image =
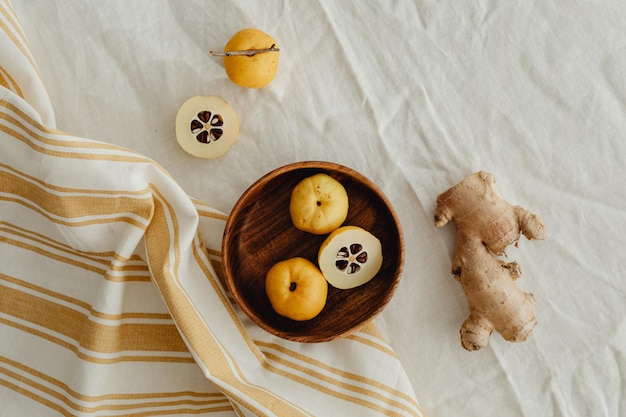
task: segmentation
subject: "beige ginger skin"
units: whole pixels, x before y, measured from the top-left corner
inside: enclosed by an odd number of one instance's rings
[[[544,239],[546,234],[544,225],[539,217],[521,207],[509,204],[496,192],[494,175],[481,171],[471,175],[438,196],[435,214],[435,227],[441,227],[453,220],[457,226],[456,246],[452,262],[452,274],[461,284],[466,295],[470,314],[461,327],[461,343],[466,350],[475,351],[487,346],[492,331],[496,330],[507,341],[520,342],[525,340],[537,323],[534,311],[535,303],[534,296],[519,289],[514,281],[521,276],[521,269],[517,262],[506,263],[499,259],[509,245],[517,242],[522,234],[530,240]]]

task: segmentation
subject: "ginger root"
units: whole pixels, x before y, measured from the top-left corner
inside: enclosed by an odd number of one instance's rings
[[[453,220],[457,226],[456,248],[452,261],[452,274],[461,284],[466,295],[470,314],[461,327],[461,345],[469,351],[479,350],[488,344],[491,333],[495,330],[507,341],[520,342],[525,340],[537,323],[534,311],[535,301],[533,294],[523,292],[513,282],[521,276],[521,269],[517,262],[506,263],[499,258],[510,244],[516,244],[522,234],[530,240],[546,238],[545,227],[540,218],[521,207],[509,204],[496,192],[494,175],[481,171],[471,175],[438,196],[434,219],[436,227],[441,227]]]

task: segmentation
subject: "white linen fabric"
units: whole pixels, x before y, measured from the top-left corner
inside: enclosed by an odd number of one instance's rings
[[[406,264],[398,292],[378,319],[354,339],[339,340],[326,346],[295,346],[269,337],[232,307],[246,331],[233,331],[234,317],[211,329],[234,359],[244,351],[241,374],[257,374],[259,359],[243,341],[247,333],[270,365],[249,382],[275,393],[282,391],[275,368],[294,374],[300,365],[322,377],[325,392],[291,381],[287,389],[314,392],[306,402],[321,407],[358,383],[352,379],[339,388],[335,371],[349,369],[348,375],[382,375],[393,365],[387,384],[412,412],[421,412],[404,395],[403,368],[420,404],[429,416],[620,416],[626,411],[626,286],[624,260],[626,241],[626,24],[626,3],[620,0],[567,0],[558,2],[434,1],[402,0],[387,2],[322,1],[312,2],[266,1],[134,0],[130,2],[13,0],[12,6],[3,1],[2,32],[13,34],[1,42],[3,99],[15,108],[2,110],[20,123],[1,121],[22,135],[40,134],[55,151],[70,138],[56,130],[73,133],[78,152],[139,158],[131,175],[109,160],[85,163],[72,179],[63,178],[64,164],[43,165],[40,156],[25,165],[23,158],[35,152],[25,142],[3,133],[2,163],[4,174],[56,196],[77,190],[114,188],[130,208],[148,201],[173,204],[179,224],[198,223],[201,238],[183,233],[181,239],[206,246],[216,271],[220,237],[216,230],[245,189],[269,170],[301,160],[327,160],[348,166],[371,178],[386,194],[400,216],[406,240]],[[228,387],[213,384],[199,354],[186,351],[198,341],[175,339],[187,331],[156,297],[169,291],[156,279],[160,292],[147,279],[155,275],[146,256],[137,258],[130,234],[118,258],[105,260],[97,247],[68,254],[90,239],[70,240],[64,225],[42,234],[21,201],[19,228],[3,225],[3,244],[0,273],[9,278],[15,269],[31,267],[32,279],[58,275],[52,265],[58,257],[77,259],[117,277],[132,277],[114,313],[98,310],[115,280],[110,280],[85,304],[77,306],[54,295],[82,289],[66,285],[61,288],[27,287],[2,279],[3,288],[76,310],[101,325],[124,319],[127,324],[163,325],[164,338],[151,343],[159,357],[177,357],[162,365],[143,363],[108,368],[132,378],[152,374],[153,393],[175,393],[168,397],[137,396],[129,379],[120,379],[116,397],[101,396],[100,380],[88,379],[91,369],[74,373],[57,362],[22,349],[24,370],[5,361],[0,366],[22,392],[38,392],[68,412],[132,413],[129,403],[175,409],[226,407],[225,413],[248,413]],[[523,274],[516,285],[536,295],[538,324],[527,341],[515,345],[494,334],[484,350],[469,353],[461,349],[458,330],[468,314],[464,292],[450,274],[455,228],[434,229],[435,196],[478,169],[493,173],[503,198],[540,215],[549,233],[546,241],[525,241],[507,251],[509,259],[519,261]],[[179,148],[174,136],[174,118],[179,105],[193,95],[218,95],[234,106],[242,123],[239,139],[225,156],[211,161],[196,159]],[[243,27],[257,27],[274,36],[281,50],[278,73],[272,84],[261,90],[242,89],[228,81],[221,60],[207,53],[223,47],[232,34]],[[4,384],[0,414],[13,415],[37,402]],[[42,339],[16,325],[1,327],[0,348],[14,352],[8,333]],[[346,352],[360,352],[366,346],[387,362],[346,360]],[[4,47],[22,43],[17,16],[31,47],[12,52]],[[49,262],[45,265],[14,261],[28,252]],[[183,251],[181,268],[206,265]],[[139,211],[129,221],[146,224],[148,214]],[[368,383],[366,388],[386,397],[390,391]],[[222,310],[221,303],[199,303],[195,307]],[[75,197],[106,199],[110,194]],[[78,347],[64,353],[79,358]],[[173,385],[163,387],[166,373]],[[55,256],[41,257],[44,248]],[[100,178],[103,168],[111,178]],[[73,405],[97,409],[76,410]],[[126,213],[121,205],[113,213]]]

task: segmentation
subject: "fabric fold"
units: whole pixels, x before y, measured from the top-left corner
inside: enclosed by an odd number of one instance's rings
[[[6,1],[0,7],[0,30],[2,34],[0,38],[0,49],[3,58],[0,64],[0,86],[7,88],[29,103],[35,108],[42,122],[49,127],[55,127],[55,116],[37,64],[20,23],[19,18],[10,2]]]

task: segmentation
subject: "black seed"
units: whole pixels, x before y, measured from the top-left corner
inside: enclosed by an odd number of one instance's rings
[[[367,252],[361,252],[356,258],[357,261],[362,264],[367,262]]]
[[[353,254],[355,254],[361,251],[362,249],[362,245],[355,243],[351,245],[350,246],[350,252]]]
[[[222,126],[223,124],[223,120],[220,114],[215,114],[211,120],[211,126]]]
[[[209,143],[209,134],[206,130],[202,130],[197,136],[196,134],[196,138],[199,142],[204,143]]]
[[[206,111],[199,112],[197,116],[203,123],[208,123],[211,118],[211,112],[204,110]]]
[[[349,262],[345,260],[337,260],[335,263],[336,267],[340,270],[345,270],[348,266]]]
[[[337,258],[347,258],[349,257],[349,253],[347,247],[342,247],[337,253]]]
[[[223,131],[220,129],[211,129],[210,132],[211,137],[213,141],[218,141],[216,140],[220,139],[223,134]]]
[[[351,263],[348,270],[348,274],[352,274],[357,272],[360,270],[361,266],[355,263]]]
[[[191,121],[190,125],[190,129],[192,133],[196,133],[196,131],[203,128],[203,124],[197,120],[195,119]]]

